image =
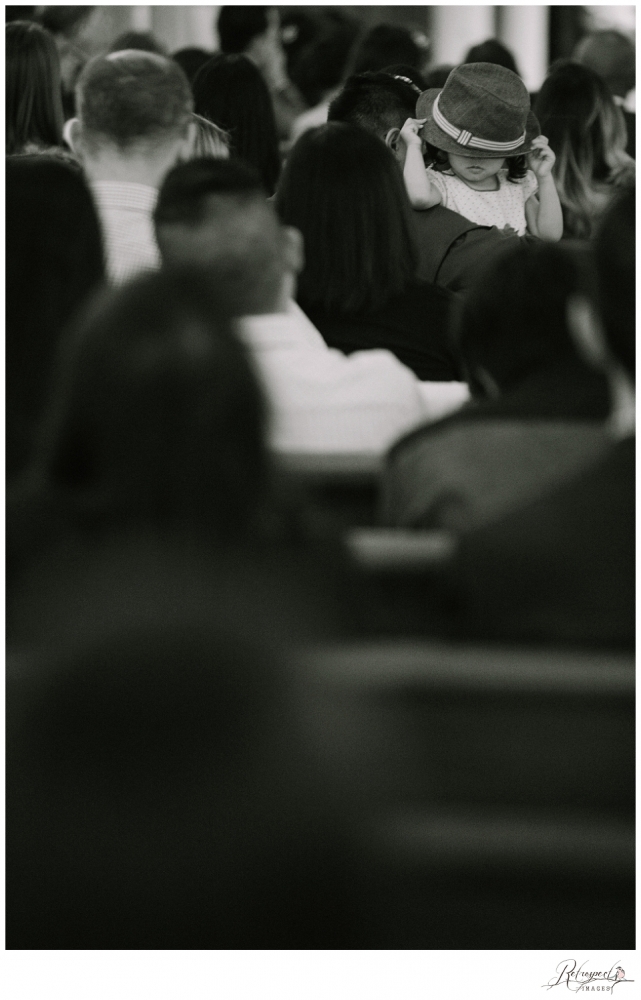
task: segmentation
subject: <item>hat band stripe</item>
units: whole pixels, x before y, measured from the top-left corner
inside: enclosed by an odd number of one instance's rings
[[[432,111],[434,122],[440,129],[462,146],[501,153],[508,153],[514,151],[524,143],[526,136],[525,131],[518,139],[508,142],[496,142],[475,137],[472,133],[466,130],[457,128],[447,120],[440,110],[438,105],[440,94],[434,100]]]

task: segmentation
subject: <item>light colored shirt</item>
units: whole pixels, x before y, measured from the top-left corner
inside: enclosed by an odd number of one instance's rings
[[[160,265],[160,256],[154,232],[152,216],[159,192],[150,186],[129,182],[95,181],[91,185],[102,227],[108,277],[112,283],[118,285],[143,272],[157,269]]]
[[[241,336],[250,349],[271,406],[270,444],[276,451],[317,453],[356,452],[381,453],[398,437],[417,424],[439,417],[461,405],[468,389],[459,383],[420,383],[411,371],[386,350],[361,351],[348,356],[326,346],[319,332],[293,302],[287,313],[243,317],[238,323]],[[431,385],[439,386],[432,403]],[[448,398],[444,385],[453,387]]]
[[[498,174],[499,188],[494,191],[479,191],[472,188],[452,173],[427,169],[428,178],[440,192],[443,206],[454,211],[478,225],[495,226],[500,229],[508,226],[516,231],[520,237],[526,233],[525,202],[538,190],[538,183],[533,172],[528,170],[526,175],[521,181],[513,182],[507,179],[507,169],[503,168]]]

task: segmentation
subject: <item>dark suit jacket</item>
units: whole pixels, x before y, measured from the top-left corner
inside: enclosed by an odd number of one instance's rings
[[[607,455],[569,483],[494,524],[471,532],[462,538],[459,553],[452,571],[454,629],[459,636],[498,640],[553,643],[633,649],[635,626],[635,439],[631,437],[614,444]]]
[[[453,295],[438,286],[424,282],[417,282],[399,295],[394,297],[376,310],[347,316],[328,312],[317,306],[309,306],[303,301],[299,302],[312,322],[322,334],[328,345],[349,354],[358,350],[381,348],[390,350],[423,381],[459,381],[462,377],[461,365],[450,331]]]
[[[453,292],[464,293],[476,279],[479,273],[497,254],[510,245],[517,246],[521,239],[532,240],[532,236],[518,237],[505,234],[495,227],[480,226],[440,205],[424,211],[415,211],[413,215],[419,254],[418,276],[423,280],[437,284]]]

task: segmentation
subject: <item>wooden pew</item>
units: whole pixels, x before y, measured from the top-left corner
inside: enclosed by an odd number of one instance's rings
[[[362,886],[364,933],[372,948],[520,948],[634,947],[634,661],[627,655],[554,649],[540,650],[456,644],[390,641],[346,644],[306,651],[301,662],[314,694],[307,730],[334,781],[344,783],[349,801],[358,801],[363,817],[363,851],[369,873]]]

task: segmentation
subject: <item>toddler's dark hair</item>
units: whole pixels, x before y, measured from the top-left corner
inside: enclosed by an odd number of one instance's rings
[[[449,168],[449,158],[447,152],[439,149],[426,142],[425,162],[435,170],[443,172]],[[521,155],[507,158],[508,175],[507,179],[513,183],[517,183],[525,177],[527,172],[527,163],[525,155]]]

